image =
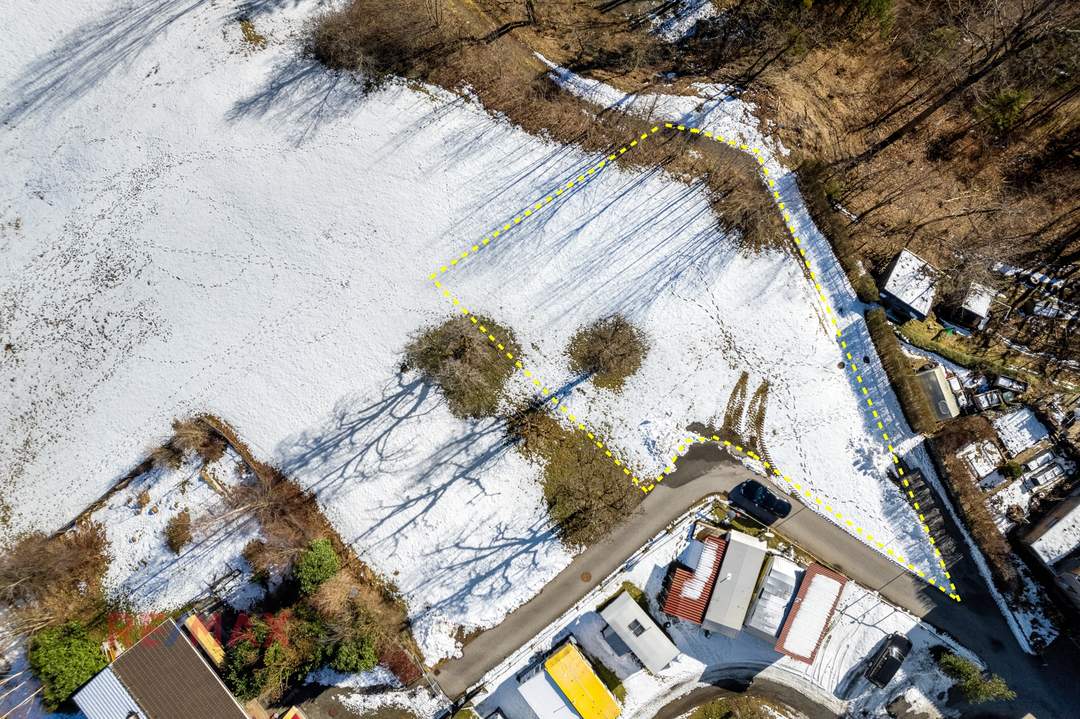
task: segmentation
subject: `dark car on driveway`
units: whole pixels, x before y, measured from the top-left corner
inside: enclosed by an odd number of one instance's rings
[[[886,640],[883,645],[872,657],[865,673],[869,681],[879,688],[885,687],[896,674],[912,647],[910,640],[900,634],[892,634]]]
[[[733,503],[755,519],[766,525],[770,525],[777,520],[787,517],[791,510],[791,504],[773,493],[760,483],[754,480],[749,480],[740,484],[730,493],[729,498]]]

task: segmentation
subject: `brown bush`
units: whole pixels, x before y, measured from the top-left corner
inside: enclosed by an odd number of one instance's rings
[[[1013,554],[1007,541],[998,528],[986,502],[986,497],[964,463],[957,458],[956,453],[959,449],[972,442],[986,437],[989,423],[985,418],[976,415],[957,419],[945,425],[938,435],[931,439],[930,445],[938,462],[944,470],[943,477],[950,494],[958,506],[964,521],[977,545],[986,557],[996,581],[1006,592],[1013,593],[1019,589],[1020,585]]]
[[[406,348],[406,365],[418,370],[442,389],[452,413],[460,417],[476,417],[493,416],[497,411],[505,384],[515,369],[506,356],[507,351],[515,357],[521,357],[521,351],[512,333],[487,318],[476,316],[477,324],[472,323],[466,316],[456,316],[416,336]]]
[[[703,169],[709,189],[710,202],[719,217],[720,226],[728,231],[735,230],[739,232],[741,245],[746,251],[755,253],[770,249],[782,249],[791,247],[782,217],[760,178],[758,164],[750,155],[724,144],[702,141],[702,157],[697,159],[697,165]]]
[[[406,651],[399,646],[389,646],[380,650],[379,659],[380,664],[387,667],[398,679],[403,685],[408,686],[417,681],[423,676],[422,670]]]
[[[568,352],[571,359],[571,368],[576,372],[589,373],[597,386],[618,391],[627,378],[637,371],[648,349],[643,333],[636,328],[622,315],[614,315],[595,322],[591,325],[578,331],[572,338]]]
[[[310,50],[319,61],[333,69],[359,71],[371,82],[378,82],[392,74],[407,77],[421,77],[454,47],[451,36],[431,23],[426,6],[419,0],[400,0],[394,3],[353,2],[318,16],[310,28]]]
[[[173,422],[174,435],[169,444],[182,454],[190,453],[197,453],[205,462],[212,462],[221,458],[225,452],[227,444],[223,436],[219,433],[202,418],[196,418],[177,420]]]
[[[269,583],[272,573],[276,573],[275,570],[280,570],[279,577],[289,565],[285,564],[279,567],[272,561],[268,546],[262,539],[252,539],[245,546],[242,552],[242,556],[252,569],[252,577],[254,581],[265,585]]]
[[[326,619],[341,619],[350,616],[354,597],[355,580],[349,576],[348,572],[343,570],[338,572],[322,583],[308,598],[309,603]]]
[[[177,469],[181,466],[183,459],[183,454],[171,443],[167,443],[151,450],[150,457],[153,466],[158,468]]]
[[[17,617],[8,627],[13,632],[34,631],[48,625],[73,620],[87,622],[104,607],[101,579],[108,563],[103,527],[96,524],[88,524],[52,537],[38,533],[25,536],[0,557],[0,599],[15,610]]]
[[[643,493],[621,469],[614,464],[585,432],[568,429],[538,407],[529,406],[516,412],[508,419],[508,433],[524,455],[543,463],[543,488],[550,515],[564,540],[569,544],[587,546],[599,540],[618,524],[629,516],[643,498]]]
[[[166,540],[167,544],[174,554],[179,554],[183,547],[192,541],[192,524],[189,511],[186,508],[179,513],[173,516],[168,522],[165,529]]]
[[[365,44],[365,24],[353,5],[345,7],[323,14],[316,19],[312,27],[311,38],[311,49],[316,58],[332,69],[361,70],[367,62],[367,48]]]
[[[151,497],[149,491],[144,489],[138,494],[136,498],[136,502],[140,509],[145,509],[149,505],[151,501]]]

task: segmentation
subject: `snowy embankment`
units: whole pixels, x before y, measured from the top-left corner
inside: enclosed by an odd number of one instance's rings
[[[652,19],[653,31],[668,42],[676,42],[693,35],[698,22],[716,17],[719,13],[714,0],[677,0],[673,7],[664,11]]]
[[[884,705],[902,693],[914,709],[935,716],[952,681],[940,673],[930,653],[931,647],[941,646],[977,662],[977,656],[872,592],[850,581],[843,587],[836,610],[811,665],[777,653],[770,643],[744,631],[733,637],[714,632],[708,635],[697,625],[676,619],[665,629],[682,654],[657,675],[644,670],[630,654],[617,654],[602,635],[605,624],[595,608],[618,592],[625,581],[644,590],[653,616],[662,617],[657,601],[669,563],[684,551],[695,519],[709,519],[708,512],[692,511],[651,541],[582,600],[482,679],[487,689],[474,700],[482,717],[498,708],[510,719],[528,719],[535,716],[517,689],[516,675],[543,653],[571,633],[589,656],[613,670],[626,690],[622,716],[629,718],[654,716],[661,707],[698,688],[725,678],[755,676],[794,688],[811,703],[838,715],[885,716]],[[875,688],[862,675],[871,654],[893,632],[911,639],[913,650],[886,689]]]
[[[497,422],[455,420],[436,391],[398,368],[409,335],[449,314],[425,279],[432,268],[594,160],[579,151],[530,136],[455,95],[396,83],[368,95],[349,77],[327,72],[300,55],[300,27],[317,5],[308,1],[252,15],[269,46],[261,51],[245,44],[231,7],[164,1],[138,6],[97,0],[42,6],[18,0],[0,56],[0,147],[5,165],[0,191],[3,253],[1,365],[8,380],[1,407],[0,460],[9,476],[0,493],[12,512],[5,534],[60,527],[96,499],[167,436],[173,417],[210,411],[234,425],[250,448],[317,492],[330,520],[361,557],[401,588],[425,657],[431,662],[457,651],[456,630],[490,627],[533,595],[571,559],[546,522],[538,468],[507,448]],[[572,395],[642,470],[660,471],[689,422],[721,415],[741,371],[770,386],[765,441],[777,463],[928,573],[936,566],[909,509],[882,478],[889,458],[867,423],[800,269],[782,252],[748,257],[718,231],[704,193],[652,173],[613,169],[551,209],[524,234],[455,271],[452,287],[475,307],[513,328],[538,371],[568,387],[576,386],[563,352],[575,329],[614,310],[624,312],[647,331],[654,349],[620,396],[581,386]],[[753,128],[751,108],[729,98],[715,99],[716,114]],[[856,307],[839,269],[823,272],[836,308]],[[881,413],[893,421],[896,405],[889,394]],[[777,178],[787,193],[795,184],[786,173]]]

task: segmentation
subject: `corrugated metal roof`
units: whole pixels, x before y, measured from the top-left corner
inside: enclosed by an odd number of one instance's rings
[[[814,563],[809,566],[804,574],[795,600],[774,646],[775,650],[792,658],[809,664],[813,662],[842,590],[847,578],[819,564]],[[800,633],[807,632],[814,634],[812,648],[809,652],[791,652],[789,639],[796,639],[792,635],[792,628],[800,614],[810,588],[817,578],[833,580],[840,586],[828,607],[814,622],[814,626],[803,626],[795,631]],[[805,643],[806,636],[799,636],[800,643]]]
[[[726,549],[704,618],[704,625],[709,629],[717,629],[732,636],[741,629],[760,574],[767,548],[766,544],[749,535],[733,530],[728,533]]]
[[[119,657],[110,667],[149,719],[189,719],[193,717],[212,717],[216,719],[247,719],[247,715],[226,688],[209,664],[171,618],[165,621]]]
[[[937,271],[923,259],[904,248],[895,259],[884,285],[883,290],[919,313],[924,316],[930,312],[935,294],[935,286],[938,275]]]
[[[675,567],[671,576],[664,602],[663,611],[670,615],[697,623],[701,623],[710,599],[713,586],[721,564],[726,546],[726,541],[720,537],[708,536],[702,542],[707,545],[711,545],[714,559],[708,567],[703,567],[700,560],[697,568],[702,570],[700,574],[681,567]],[[687,591],[689,585],[701,583],[698,591]]]
[[[75,704],[88,719],[127,719],[132,713],[140,719],[148,719],[110,668],[106,667],[94,677],[74,695]]]
[[[752,604],[745,623],[746,630],[770,642],[774,642],[784,621],[787,610],[795,595],[800,570],[795,563],[778,555],[770,555],[764,579],[757,595]]]
[[[566,643],[547,659],[544,665],[547,672],[583,719],[614,719],[620,715],[621,710],[614,697],[604,685],[574,644]]]
[[[678,655],[679,651],[653,620],[625,590],[600,612],[606,622],[650,671],[658,673]]]
[[[518,690],[529,706],[539,719],[580,719],[580,716],[561,692],[551,677],[545,671],[539,670],[519,685]]]

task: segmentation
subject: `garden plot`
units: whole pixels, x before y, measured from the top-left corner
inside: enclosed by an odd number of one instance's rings
[[[232,451],[204,468],[201,459],[189,458],[176,468],[155,468],[133,480],[125,489],[110,496],[103,505],[90,514],[90,520],[101,525],[108,543],[109,564],[104,579],[106,593],[138,612],[169,612],[206,595],[212,586],[217,586],[237,608],[244,609],[262,593],[259,587],[250,583],[250,568],[241,556],[246,543],[259,537],[258,523],[247,514],[230,513],[219,493],[220,489],[233,486],[240,478],[239,472],[245,467]],[[167,526],[184,511],[190,518],[192,539],[176,553],[166,543]]]

